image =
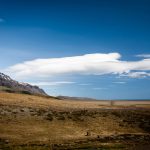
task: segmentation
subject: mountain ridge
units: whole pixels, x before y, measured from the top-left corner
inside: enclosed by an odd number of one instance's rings
[[[34,86],[27,83],[19,82],[15,80],[14,80],[10,77],[8,75],[4,75],[6,74],[0,72],[0,85],[1,87],[5,87],[17,92],[20,92],[29,94],[42,95],[47,96],[47,95],[44,90],[38,87],[39,86]]]

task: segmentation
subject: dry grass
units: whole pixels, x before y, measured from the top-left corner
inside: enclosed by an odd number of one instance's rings
[[[115,119],[114,122],[111,117],[103,118],[105,117],[92,118],[88,118],[87,117],[85,121],[79,121],[65,120],[63,121],[59,120],[55,120],[50,122],[45,120],[34,117],[30,117],[26,118],[22,117],[23,118],[11,118],[11,120],[6,117],[3,117],[0,124],[0,138],[7,139],[8,139],[16,143],[28,143],[33,142],[33,143],[37,141],[40,142],[47,142],[50,140],[51,142],[60,143],[61,141],[68,140],[73,140],[82,139],[86,138],[85,134],[86,136],[87,131],[90,132],[90,137],[97,137],[97,135],[111,135],[115,134],[132,133],[143,133],[141,132],[143,131],[138,128],[124,127],[119,126],[119,120]]]
[[[120,107],[118,108],[125,107],[133,106],[140,107],[146,107],[150,108],[150,101],[114,101],[114,106],[110,106],[110,101],[87,101],[65,100],[59,100],[54,98],[50,98],[35,96],[27,95],[23,94],[9,93],[0,93],[0,104],[25,106],[29,107],[33,107],[38,108],[36,107],[43,108],[49,108],[49,107],[60,110],[63,109],[85,109],[106,108],[117,108],[118,105]]]
[[[147,126],[139,127],[138,123],[146,123],[141,121],[148,120],[142,117],[143,116],[150,117],[149,109],[144,110],[144,111],[137,110],[133,111],[129,109],[132,108],[143,108],[147,106],[148,109],[150,104],[148,101],[144,101],[144,103],[131,103],[127,106],[127,101],[121,102],[115,102],[115,106],[110,106],[110,101],[91,101],[59,100],[54,98],[50,98],[35,96],[21,94],[11,93],[0,93],[0,139],[7,139],[11,143],[16,144],[47,143],[58,143],[58,144],[71,141],[83,140],[91,138],[97,138],[97,136],[104,136],[124,134],[147,134]],[[126,112],[123,108],[129,108]],[[47,119],[47,117],[52,117],[52,119]],[[129,116],[133,115],[133,119]],[[121,105],[126,105],[126,106],[119,106]],[[88,137],[86,135],[88,131]]]
[[[67,109],[74,108],[100,108],[100,105],[109,105],[109,103],[107,102],[97,102],[95,101],[94,103],[89,101],[75,101],[63,100],[59,100],[54,98],[50,98],[35,96],[19,94],[11,93],[0,93],[0,104],[15,105],[23,106],[44,108],[48,108],[50,107],[58,109],[64,109],[69,108]]]

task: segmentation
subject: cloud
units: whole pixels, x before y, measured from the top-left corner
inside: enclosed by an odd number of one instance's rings
[[[92,85],[89,83],[82,83],[78,85],[85,86]]]
[[[105,88],[95,87],[97,88],[93,88],[93,90],[105,90],[109,88]]]
[[[150,54],[138,54],[140,55],[136,55],[136,57],[141,57],[146,58],[150,58]]]
[[[123,74],[122,76],[124,76],[132,78],[142,78],[149,77],[150,75],[150,73],[146,72],[131,72],[127,74]]]
[[[121,81],[119,82],[114,82],[112,83],[121,84],[125,84],[126,82]]]
[[[16,78],[24,78],[39,77],[43,78],[50,77],[58,75],[68,74],[91,75],[102,75],[109,74],[124,75],[130,77],[134,76],[132,72],[145,72],[145,76],[147,71],[150,71],[150,59],[144,59],[137,61],[124,61],[120,60],[122,56],[118,53],[110,53],[106,54],[100,53],[96,53],[94,54],[88,54],[80,56],[67,57],[59,58],[39,59],[37,59],[30,61],[26,61],[22,63],[11,66],[4,70],[3,72],[7,73],[11,75]]]
[[[6,21],[2,18],[0,18],[0,23]]]
[[[66,84],[73,84],[76,82],[66,81],[58,81],[54,82],[41,82],[31,83],[29,84],[40,86],[58,86]]]

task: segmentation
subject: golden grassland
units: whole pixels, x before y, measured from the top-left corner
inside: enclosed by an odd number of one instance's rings
[[[95,101],[77,100],[62,100],[55,98],[38,96],[22,94],[12,93],[7,93],[4,92],[0,93],[0,104],[25,106],[29,107],[42,108],[49,108],[49,107],[60,110],[63,109],[86,109],[105,108],[117,108],[118,105],[120,107],[118,108],[130,107],[134,106],[135,107],[146,107],[150,108],[150,101],[135,101],[137,100],[131,101],[124,101],[126,100],[115,101],[113,102],[114,106],[111,106],[111,105],[110,101],[106,100]]]
[[[40,145],[40,149],[70,149],[81,148],[95,147],[95,149],[111,143],[115,141],[116,144],[121,144],[116,142],[121,135],[129,135],[132,142],[132,138],[139,140],[139,136],[144,138],[139,141],[134,143],[140,143],[147,142],[144,137],[149,138],[150,118],[150,101],[134,101],[130,102],[126,101],[115,101],[113,104],[109,101],[90,101],[61,100],[54,98],[13,93],[9,93],[1,92],[0,95],[0,143],[3,149],[6,148],[10,148],[19,149],[20,145],[22,150],[25,144],[24,148],[38,149]],[[121,143],[125,141],[124,136]],[[101,139],[103,142],[98,141]],[[146,144],[149,146],[149,143]]]

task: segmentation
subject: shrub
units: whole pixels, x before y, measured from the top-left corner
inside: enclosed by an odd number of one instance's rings
[[[32,94],[28,91],[21,91],[22,94],[26,94],[30,95]]]

